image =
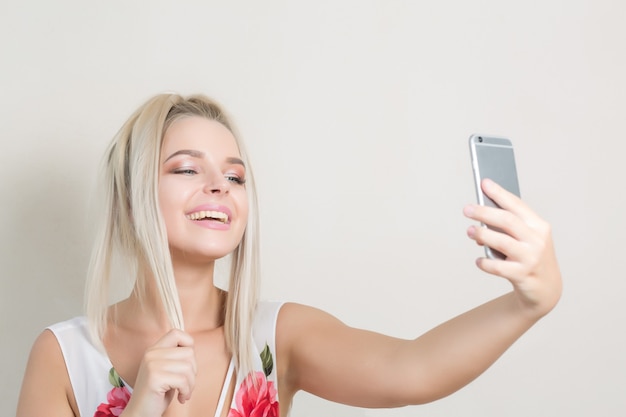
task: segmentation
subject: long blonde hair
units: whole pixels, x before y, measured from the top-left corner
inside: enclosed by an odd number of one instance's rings
[[[182,313],[174,277],[166,230],[158,205],[158,178],[161,143],[168,127],[175,121],[188,116],[199,116],[221,123],[233,133],[246,167],[246,190],[248,195],[249,213],[247,226],[240,243],[232,254],[229,287],[225,302],[224,323],[227,347],[231,351],[240,372],[247,374],[252,368],[252,324],[258,296],[259,255],[258,242],[258,212],[255,186],[251,166],[243,145],[233,125],[221,107],[214,101],[202,95],[186,97],[175,94],[161,94],[150,99],[133,114],[114,137],[105,155],[104,166],[103,207],[104,211],[91,258],[86,291],[86,310],[92,335],[100,347],[107,323],[107,311],[113,263],[117,257],[137,274],[138,286],[142,286],[140,269],[147,268],[149,276],[153,277],[170,324],[173,328],[184,329]]]

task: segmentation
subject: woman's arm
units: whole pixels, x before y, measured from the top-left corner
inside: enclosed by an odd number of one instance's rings
[[[76,406],[71,385],[61,350],[54,334],[46,329],[36,340],[31,351],[23,380],[16,413],[17,417],[44,417],[48,416],[69,417],[75,417]]]
[[[350,328],[328,314],[312,308],[293,304],[285,305],[280,313],[278,334],[279,356],[284,354],[286,391],[293,392],[302,389],[329,400],[364,407],[388,407],[429,402],[450,394],[467,384],[487,369],[516,340],[538,320],[552,309],[559,299],[561,291],[561,279],[552,244],[549,226],[516,197],[491,182],[483,182],[484,191],[503,208],[468,206],[465,211],[467,217],[498,227],[509,235],[478,227],[471,226],[467,235],[480,244],[485,244],[507,255],[507,260],[478,259],[477,264],[484,271],[504,277],[512,283],[513,291],[463,314],[441,325],[412,341],[393,338],[367,331]]]
[[[121,416],[161,416],[175,396],[182,403],[189,399],[194,386],[196,365],[191,336],[181,331],[171,330],[144,354],[138,374],[132,397]],[[61,349],[54,334],[46,329],[35,342],[29,358],[18,403],[17,417],[75,417],[79,414]]]

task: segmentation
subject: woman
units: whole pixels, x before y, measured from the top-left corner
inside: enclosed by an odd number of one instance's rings
[[[479,259],[478,268],[509,280],[514,290],[441,325],[414,340],[403,340],[348,327],[327,313],[304,305],[257,303],[258,254],[255,186],[249,161],[230,121],[216,103],[203,96],[184,97],[169,94],[154,97],[135,112],[116,136],[106,154],[105,215],[92,260],[87,291],[87,317],[59,323],[44,331],[34,344],[24,378],[17,416],[209,416],[287,416],[295,393],[301,389],[330,400],[362,407],[391,407],[423,403],[439,399],[466,385],[492,364],[517,338],[554,307],[561,294],[561,277],[552,244],[549,226],[520,200],[492,182],[485,181],[482,188],[502,209],[469,205],[463,211],[468,218],[500,228],[505,234],[472,225],[468,230],[469,238],[507,254],[507,260]],[[125,273],[136,282],[129,298],[107,307],[108,287],[112,268],[118,258],[125,262]],[[233,260],[228,292],[213,285],[215,261],[230,254]]]

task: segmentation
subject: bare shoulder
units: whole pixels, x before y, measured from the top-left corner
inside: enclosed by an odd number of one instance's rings
[[[324,332],[326,327],[343,326],[341,322],[331,315],[319,309],[306,305],[294,303],[285,303],[280,307],[276,327],[276,344],[278,364],[277,369],[279,373],[279,395],[284,404],[290,404],[293,397],[299,390],[303,389],[302,378],[307,372],[302,365],[307,354],[306,346],[315,351],[314,341],[320,338],[315,335]]]
[[[301,324],[303,320],[304,320],[310,323],[330,321],[337,324],[341,324],[341,321],[331,314],[323,310],[307,305],[290,302],[283,304],[280,310],[278,326],[292,326]]]
[[[306,305],[295,303],[286,303],[280,308],[277,324],[277,343],[285,347],[292,347],[294,343],[298,343],[302,338],[320,331],[327,331],[333,328],[346,328],[347,326],[334,316],[320,309]]]
[[[44,330],[35,341],[31,350],[23,380],[17,410],[17,417],[26,416],[33,417],[53,415],[63,417],[74,417],[76,408],[74,397],[62,352],[55,335],[49,330]]]

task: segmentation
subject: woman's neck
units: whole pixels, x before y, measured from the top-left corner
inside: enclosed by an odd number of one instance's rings
[[[185,331],[192,333],[215,329],[223,324],[226,293],[215,286],[213,281],[214,273],[214,262],[207,263],[202,265],[193,265],[188,263],[174,262],[174,274],[184,322]],[[160,330],[169,329],[170,325],[153,275],[145,268],[141,268],[137,279],[137,283],[131,295],[124,303],[124,308],[134,310],[142,323],[142,327],[148,325]],[[144,284],[143,292],[140,283]]]

